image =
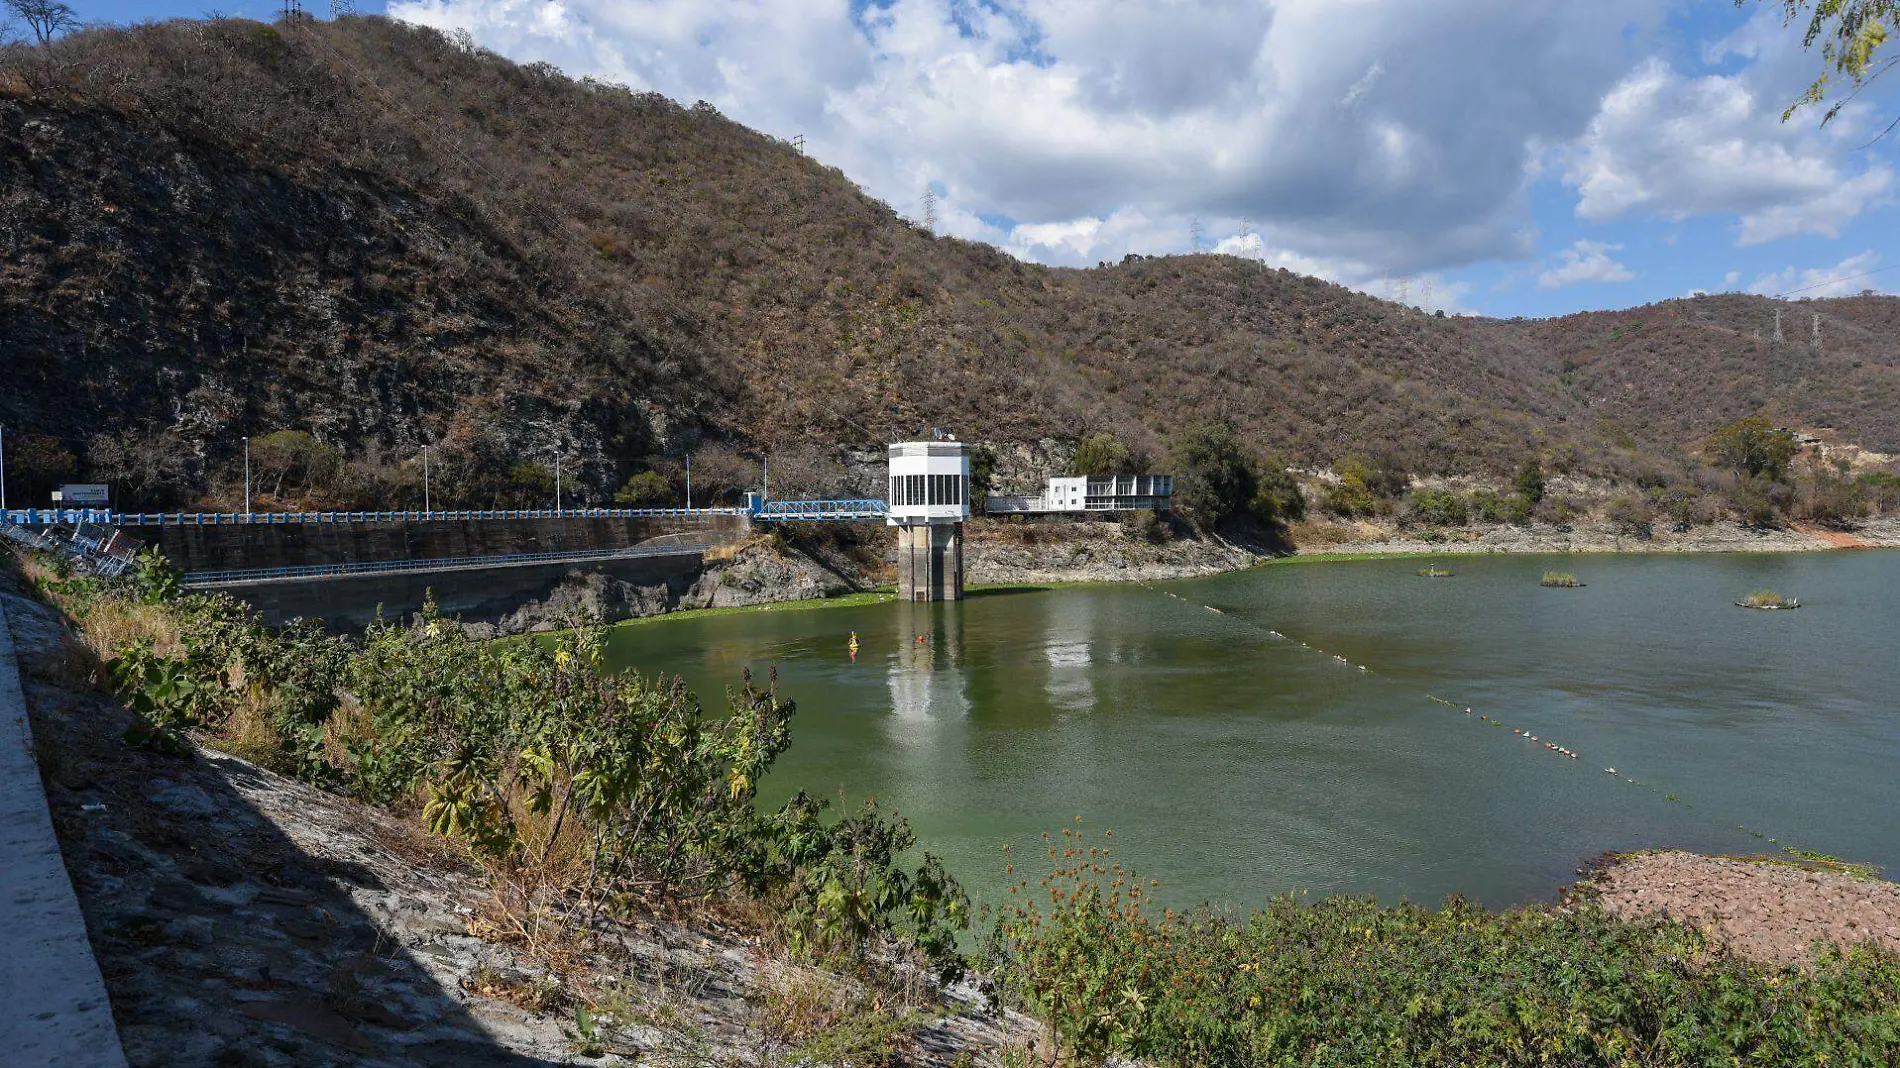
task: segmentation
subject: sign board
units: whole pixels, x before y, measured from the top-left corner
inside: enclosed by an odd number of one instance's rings
[[[109,484],[67,484],[61,486],[57,497],[61,502],[70,506],[91,507],[106,507],[109,503]]]

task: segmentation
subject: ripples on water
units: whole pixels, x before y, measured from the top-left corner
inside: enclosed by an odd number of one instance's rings
[[[1114,828],[1122,857],[1162,881],[1167,900],[1248,905],[1292,889],[1432,900],[1457,891],[1497,905],[1546,898],[1597,852],[1669,845],[1707,851],[1760,851],[1784,844],[1900,867],[1900,668],[1896,667],[1900,553],[1859,552],[1798,555],[1563,557],[1588,586],[1562,591],[1537,585],[1550,557],[1453,558],[1451,579],[1420,579],[1413,560],[1284,565],[1209,580],[982,595],[960,604],[763,612],[626,627],[615,635],[615,662],[683,674],[709,703],[747,667],[779,666],[781,689],[800,703],[792,746],[768,788],[873,797],[909,816],[924,840],[985,896],[1002,886],[1003,847],[1034,852],[1038,834],[1081,814],[1092,828]],[[1762,585],[1802,598],[1801,612],[1745,612],[1731,602]],[[1579,752],[1575,761],[1541,748],[1544,739]],[[844,648],[853,629],[864,644],[854,664]]]

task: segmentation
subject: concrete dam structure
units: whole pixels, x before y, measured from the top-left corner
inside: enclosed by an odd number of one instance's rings
[[[970,515],[969,494],[969,448],[965,443],[949,440],[896,443],[888,448],[890,482],[887,523],[897,529],[898,599],[918,602],[960,600],[964,592],[963,528]]]

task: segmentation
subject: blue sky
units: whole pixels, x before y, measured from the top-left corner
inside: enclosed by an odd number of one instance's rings
[[[1820,68],[1771,8],[1714,0],[1618,0],[1526,4],[1518,0],[466,0],[395,0],[391,14],[444,29],[460,29],[501,54],[719,106],[730,117],[781,137],[803,134],[810,150],[907,215],[918,216],[924,186],[935,192],[940,231],[991,242],[1029,260],[1082,267],[1127,254],[1187,251],[1197,221],[1203,244],[1424,306],[1508,316],[1627,306],[1704,291],[1900,292],[1900,136],[1860,147],[1900,110],[1900,79],[1873,92],[1824,131],[1811,112],[1782,125],[1778,115]],[[82,19],[119,22],[208,12],[273,18],[278,2],[76,3]]]

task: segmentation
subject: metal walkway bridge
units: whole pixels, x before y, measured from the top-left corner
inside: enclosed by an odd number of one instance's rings
[[[106,526],[192,526],[372,523],[549,519],[749,517],[759,522],[854,522],[886,518],[889,509],[885,501],[874,499],[798,501],[759,501],[748,507],[684,508],[606,508],[511,510],[261,512],[186,512],[140,513],[87,509],[29,509],[0,512],[0,520],[22,527],[42,527],[85,523]]]

